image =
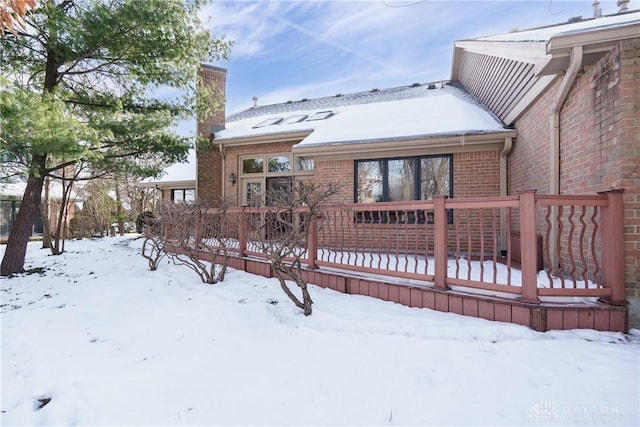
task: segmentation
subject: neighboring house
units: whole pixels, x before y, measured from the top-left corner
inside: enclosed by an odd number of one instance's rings
[[[182,202],[194,202],[196,199],[196,157],[195,150],[191,150],[188,154],[186,162],[173,164],[165,169],[163,175],[159,178],[148,178],[137,184],[138,187],[145,188],[154,188],[161,192],[161,199],[167,201]]]
[[[6,242],[10,233],[20,206],[25,187],[24,183],[0,183],[0,241]],[[38,212],[32,231],[32,236],[41,236],[43,232],[42,215]]]
[[[0,240],[5,242],[8,238],[20,206],[26,183],[22,182],[15,183],[0,183],[0,204],[1,208],[0,215]],[[42,204],[48,203],[50,215],[49,228],[52,234],[56,231],[58,214],[62,201],[62,185],[58,182],[52,181],[50,185],[49,196],[48,202],[43,196]],[[82,200],[82,196],[78,190],[72,190],[67,203],[67,210],[66,223],[62,225],[66,231],[66,237],[70,237],[70,222],[77,212],[81,210]],[[32,233],[32,237],[41,237],[43,233],[43,222],[41,212],[37,212],[36,220],[33,226]]]
[[[456,42],[450,81],[405,86],[252,107],[225,118],[224,110],[198,124],[198,134],[211,140],[210,150],[198,152],[195,186],[198,199],[209,204],[217,203],[221,196],[234,200],[237,206],[262,204],[265,193],[297,180],[339,184],[340,190],[333,200],[336,204],[429,199],[440,194],[455,198],[506,196],[533,189],[545,194],[591,194],[615,188],[624,190],[624,270],[631,327],[640,325],[638,311],[640,291],[640,95],[640,12],[635,11],[502,35]],[[213,84],[224,93],[226,69],[204,65],[201,70],[202,84]],[[161,186],[167,199],[176,181]],[[565,325],[579,324],[570,319],[579,314],[570,312]],[[503,250],[504,234],[496,244]],[[510,217],[515,231],[519,224]]]

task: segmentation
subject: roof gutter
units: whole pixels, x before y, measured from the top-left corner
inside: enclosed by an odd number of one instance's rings
[[[517,135],[516,130],[500,130],[502,131],[471,134],[463,133],[452,135],[427,135],[399,138],[395,137],[353,141],[342,141],[331,144],[299,144],[292,146],[293,154],[312,156],[316,159],[330,160],[353,159],[355,155],[362,159],[393,155],[394,156],[403,155],[404,156],[419,155],[427,153],[435,154],[484,150],[503,150],[505,138],[511,138]]]

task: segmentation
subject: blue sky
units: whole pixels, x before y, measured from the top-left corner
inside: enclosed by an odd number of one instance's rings
[[[349,1],[215,1],[203,10],[201,16],[214,35],[224,35],[235,42],[229,60],[213,64],[227,69],[227,115],[252,106],[252,96],[257,96],[261,105],[300,99],[410,84],[414,82],[424,83],[449,79],[454,41],[562,22],[579,15],[586,18],[593,16],[592,0],[478,1],[389,0]],[[603,15],[615,13],[619,10],[615,0],[599,1]],[[640,9],[640,0],[631,0],[630,9]]]

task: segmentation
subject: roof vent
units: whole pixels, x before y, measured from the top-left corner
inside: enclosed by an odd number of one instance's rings
[[[258,105],[258,98],[257,96],[253,96],[252,99],[253,103],[253,107],[257,107]]]
[[[411,83],[410,87],[419,87],[420,85],[420,83],[416,82],[412,84]]]
[[[568,19],[567,23],[574,23],[581,22],[582,20],[582,16],[576,16]]]
[[[375,88],[371,89],[371,91],[372,93],[379,92],[379,89],[378,88]]]
[[[593,7],[593,18],[597,18],[602,17],[602,10],[603,9],[599,8],[599,1],[595,0],[594,0],[592,5]]]
[[[629,0],[618,0],[617,3],[618,7],[619,5],[619,9],[618,13],[628,12],[628,6]]]
[[[429,83],[428,85],[428,89],[435,89],[436,87],[437,86],[433,83]]]

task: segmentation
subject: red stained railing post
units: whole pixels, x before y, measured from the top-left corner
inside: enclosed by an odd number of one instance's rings
[[[195,208],[195,221],[194,240],[195,238],[194,247],[195,249],[199,249],[201,247],[202,233],[202,217],[203,213],[201,208]]]
[[[604,286],[612,289],[611,303],[623,305],[626,303],[625,294],[624,250],[623,207],[623,195],[624,189],[613,189],[608,191],[600,192],[598,194],[607,196],[608,200],[607,206],[602,208],[602,228],[601,233],[602,255],[602,275]]]
[[[315,214],[313,214],[309,226],[309,231],[307,239],[307,259],[308,268],[313,269],[317,268],[316,262],[317,254],[317,219]]]
[[[519,194],[520,200],[519,213],[520,211],[520,234],[521,256],[522,289],[521,300],[524,302],[538,304],[539,302],[537,290],[537,243],[536,232],[535,209],[535,194],[536,190],[528,190]]]
[[[241,205],[240,209],[238,221],[238,255],[243,258],[246,254],[246,236],[248,225],[248,219],[245,211],[246,207]]]
[[[448,257],[447,251],[448,235],[447,231],[448,227],[447,215],[446,214],[445,203],[447,196],[443,195],[436,195],[434,198],[434,259],[434,287],[438,289],[447,290],[446,280]]]

